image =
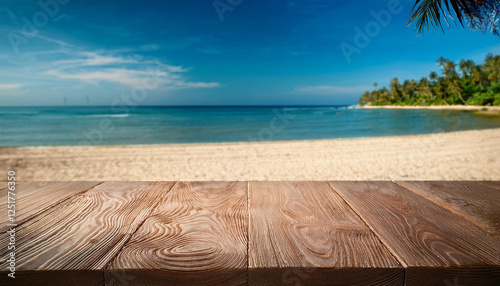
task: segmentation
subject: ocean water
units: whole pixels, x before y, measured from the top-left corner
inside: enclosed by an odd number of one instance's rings
[[[134,107],[130,108],[90,107],[44,107],[22,108],[0,108],[0,146],[96,145],[162,144],[179,143],[234,142],[256,141],[302,140],[365,137],[432,133],[476,129],[500,128],[500,120],[496,117],[475,114],[467,111],[423,110],[376,110],[348,109],[336,106],[330,107]]]

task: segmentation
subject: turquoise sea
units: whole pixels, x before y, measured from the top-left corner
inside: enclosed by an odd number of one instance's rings
[[[458,131],[462,130],[496,128],[500,128],[500,120],[496,117],[475,114],[467,111],[423,110],[377,110],[351,109],[339,106],[303,107],[270,107],[116,107],[58,107],[0,108],[0,146],[96,145],[162,144],[181,143],[231,142],[246,141],[302,140],[417,134]]]

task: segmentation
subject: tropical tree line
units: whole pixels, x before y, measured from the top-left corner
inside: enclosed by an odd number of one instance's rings
[[[405,80],[401,83],[398,78],[393,78],[388,88],[384,87],[377,89],[378,85],[375,82],[373,91],[366,91],[357,102],[361,105],[496,105],[500,105],[500,55],[488,54],[483,64],[479,65],[475,64],[472,60],[461,60],[459,64],[442,57],[436,61],[441,69],[441,75],[433,70],[427,77],[423,77],[419,80],[410,79]]]

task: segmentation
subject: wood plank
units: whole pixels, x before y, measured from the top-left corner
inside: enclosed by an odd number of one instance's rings
[[[0,181],[0,203],[5,204],[6,199],[7,201],[8,193],[8,181]],[[16,181],[16,189],[22,185],[25,184],[29,183],[28,182],[18,181]],[[53,182],[44,182],[45,184],[50,183],[55,183]],[[1,206],[4,207],[6,206]]]
[[[65,280],[78,281],[75,285],[94,285],[103,282],[104,267],[108,264],[148,215],[160,198],[167,193],[173,183],[127,182],[106,182],[84,193],[74,196],[27,221],[16,229],[17,268],[15,281],[9,285],[67,285]],[[2,260],[0,276],[6,277],[6,262]],[[56,270],[59,278],[55,281],[52,275]],[[2,248],[2,258],[9,254]],[[6,240],[6,234],[1,233],[2,241]],[[32,281],[34,272],[39,281]]]
[[[250,182],[249,198],[250,225],[249,230],[249,285],[403,285],[404,271],[397,261],[366,225],[338,194],[334,192],[326,182]]]
[[[15,224],[21,224],[34,217],[42,212],[47,210],[61,202],[75,195],[86,191],[101,183],[99,182],[28,182],[24,183],[16,184],[15,199],[16,197],[15,207],[16,209]],[[0,232],[3,233],[10,227],[6,226],[8,222],[7,209],[7,191],[3,191],[0,196],[0,208],[6,213],[0,217]]]
[[[37,270],[24,270],[20,272],[16,271],[15,279],[9,278],[6,272],[0,272],[0,285],[5,286],[19,285],[34,286],[43,286],[47,285],[54,286],[105,286],[103,283],[103,276],[102,271],[90,270],[66,270],[62,271],[58,270],[45,270],[41,271]]]
[[[418,194],[448,210],[470,221],[492,235],[500,236],[500,191],[474,182],[441,182],[433,181],[431,182],[395,182],[398,184]]]
[[[3,181],[5,182],[0,182],[0,200],[4,201],[7,197],[8,181]],[[54,184],[58,182],[31,182],[19,181],[15,181],[16,183],[16,189],[17,189],[22,185],[31,183],[32,184],[40,184],[40,188],[44,186],[46,186],[50,184]]]
[[[369,225],[384,243],[407,269],[405,281],[406,285],[445,285],[443,281],[451,281],[466,274],[472,279],[469,285],[492,285],[490,281],[500,282],[500,264],[499,239],[486,233],[482,229],[424,198],[400,186],[390,182],[330,182],[331,185]],[[423,275],[426,271],[432,271],[434,275]],[[480,271],[470,271],[470,269],[480,269]]]
[[[410,267],[406,269],[406,285],[439,285],[446,286],[479,285],[488,286],[486,285],[496,286],[500,285],[500,271],[498,267],[494,268],[490,267],[472,266],[474,267],[460,267],[459,269],[452,267]]]
[[[109,266],[105,275],[106,283],[110,285],[120,285],[116,277],[125,276],[130,279],[129,285],[246,285],[247,279],[247,224],[248,220],[247,203],[247,183],[241,182],[178,182],[156,208]]]
[[[477,183],[484,185],[488,187],[493,188],[499,190],[500,190],[500,181],[477,181]]]

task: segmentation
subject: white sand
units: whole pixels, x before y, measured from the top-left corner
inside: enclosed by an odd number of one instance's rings
[[[391,105],[377,106],[373,106],[363,105],[365,106],[351,107],[357,109],[403,109],[408,110],[406,109],[431,110],[460,110],[479,111],[500,112],[500,106],[484,106],[462,105],[447,105],[425,106],[397,106]]]
[[[6,175],[7,171],[12,169],[16,171],[18,180],[500,180],[500,129],[422,135],[351,139],[275,142],[176,145],[78,147],[22,148],[0,148],[0,173]]]

